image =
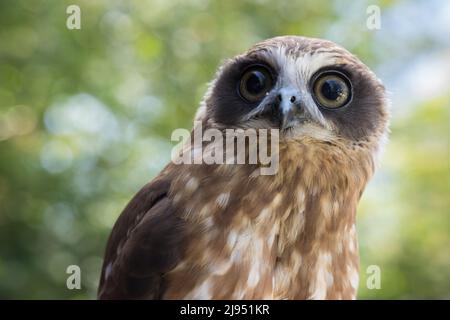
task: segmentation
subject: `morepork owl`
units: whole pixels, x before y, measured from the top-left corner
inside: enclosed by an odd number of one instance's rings
[[[257,44],[245,53],[225,62],[211,83],[196,115],[196,125],[203,131],[213,129],[226,135],[228,129],[276,129],[278,146],[269,150],[277,155],[277,170],[272,174],[262,174],[262,163],[169,163],[155,179],[141,189],[122,212],[113,229],[107,245],[98,294],[100,299],[354,299],[357,293],[359,260],[355,218],[357,204],[368,181],[373,174],[377,156],[388,131],[388,113],[384,87],[374,74],[357,58],[344,49],[329,41],[295,36],[285,36],[267,40]],[[202,142],[203,150],[226,143],[217,139]],[[188,144],[184,151],[198,156],[194,146]],[[261,147],[247,142],[250,151]],[[250,158],[247,150],[244,158]]]

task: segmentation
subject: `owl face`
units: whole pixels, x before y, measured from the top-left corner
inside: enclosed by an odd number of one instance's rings
[[[228,128],[279,128],[281,139],[308,137],[320,140],[343,139],[358,142],[382,135],[386,129],[388,115],[387,111],[384,87],[372,72],[354,56],[344,49],[329,41],[293,36],[272,38],[256,45],[247,52],[228,61],[220,68],[217,76],[214,80],[197,117],[205,119],[219,127]]]

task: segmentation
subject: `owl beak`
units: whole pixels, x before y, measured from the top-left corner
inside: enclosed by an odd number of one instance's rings
[[[280,129],[285,130],[291,128],[300,123],[305,117],[305,112],[300,99],[300,95],[298,91],[294,89],[284,88],[279,91],[277,98],[279,105]]]

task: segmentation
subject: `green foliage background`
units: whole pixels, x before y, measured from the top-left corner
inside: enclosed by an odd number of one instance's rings
[[[384,80],[393,100],[392,134],[378,172],[363,196],[359,212],[358,227],[362,263],[359,298],[450,298],[450,122],[450,66],[450,24],[439,25],[450,12],[445,1],[281,1],[211,1],[205,0],[101,1],[0,1],[0,298],[63,299],[94,298],[106,239],[115,220],[127,201],[169,161],[171,148],[170,135],[175,128],[190,128],[196,108],[219,63],[225,59],[243,51],[257,41],[277,35],[292,34],[329,38],[343,45],[356,54]],[[82,272],[82,290],[66,289],[66,267],[72,264],[80,265]],[[82,30],[66,29],[66,7],[76,3],[81,7]],[[369,30],[366,26],[368,4],[379,4],[382,14],[382,30]],[[366,284],[368,265],[378,265],[382,273],[381,290],[368,290]]]

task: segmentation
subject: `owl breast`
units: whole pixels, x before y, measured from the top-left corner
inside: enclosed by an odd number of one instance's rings
[[[197,240],[189,249],[189,258],[180,263],[168,276],[169,283],[183,285],[167,291],[165,297],[171,299],[331,299],[351,299],[355,297],[357,284],[358,266],[356,235],[353,226],[341,235],[335,235],[332,244],[321,239],[316,243],[324,242],[324,245],[304,243],[301,236],[305,226],[305,213],[302,204],[281,211],[280,202],[283,197],[279,194],[266,204],[252,221],[243,213],[238,213],[225,231],[216,229],[210,224],[205,225],[202,233],[198,234]]]
[[[359,258],[355,222],[356,205],[360,194],[365,172],[352,168],[346,174],[345,166],[337,170],[330,168],[326,169],[304,157],[315,153],[302,153],[303,165],[299,166],[299,154],[284,155],[280,163],[280,171],[274,176],[258,176],[252,166],[212,167],[209,172],[187,170],[177,178],[172,196],[183,212],[184,218],[192,223],[184,260],[166,275],[166,290],[164,298],[175,299],[355,299],[358,281]]]

